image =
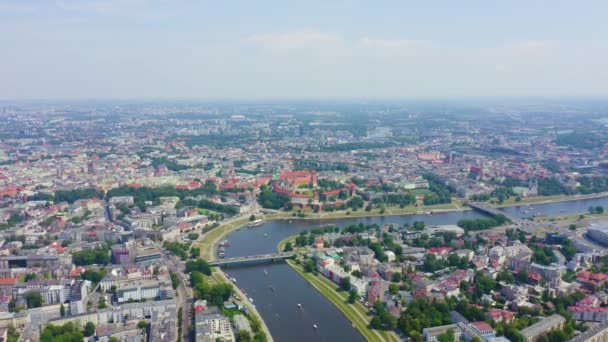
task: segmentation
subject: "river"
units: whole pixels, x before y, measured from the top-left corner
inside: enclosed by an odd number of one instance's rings
[[[319,293],[285,263],[270,264],[228,268],[224,269],[226,274],[237,279],[237,285],[253,299],[257,309],[266,323],[275,341],[365,341],[361,335],[332,303]],[[226,249],[226,257],[253,255],[275,252],[280,241],[301,231],[322,225],[332,224],[339,226],[362,222],[368,224],[375,223],[379,224],[390,223],[402,224],[417,221],[423,221],[428,224],[453,224],[462,218],[476,218],[484,216],[474,211],[440,213],[431,215],[392,216],[382,217],[322,220],[313,220],[273,221],[267,222],[260,226],[251,228],[245,227],[233,232],[225,238],[230,241],[230,247]],[[299,310],[297,304],[302,304],[303,309]],[[313,329],[313,324],[317,325],[319,329]]]
[[[574,200],[549,203],[525,205],[502,208],[501,210],[513,216],[521,218],[528,218],[534,214],[548,216],[559,216],[576,214],[589,212],[588,211],[589,206],[600,206],[608,208],[608,197],[600,197],[602,198],[597,198]]]
[[[237,285],[252,299],[267,325],[275,341],[292,341],[296,342],[315,341],[365,341],[360,334],[332,303],[319,293],[286,264],[278,263],[230,268],[224,270],[229,276],[237,279]],[[453,224],[463,218],[478,218],[486,216],[474,211],[437,213],[429,215],[388,216],[382,217],[334,219],[326,220],[293,220],[292,224],[287,221],[271,221],[257,227],[244,227],[229,234],[226,238],[231,244],[226,250],[226,257],[253,255],[275,252],[280,241],[301,231],[315,227],[331,224],[341,227],[345,225],[362,222],[366,224],[376,223],[380,225],[387,223],[403,224],[422,220],[428,225]],[[541,204],[511,207],[501,209],[512,215],[524,218],[536,213],[544,215],[562,215],[586,212],[589,206],[608,206],[608,197]],[[297,303],[302,304],[303,310],[298,309]],[[313,324],[317,325],[319,329],[313,329]]]

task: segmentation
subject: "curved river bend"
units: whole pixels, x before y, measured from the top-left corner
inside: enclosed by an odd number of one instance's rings
[[[252,299],[267,325],[275,341],[292,341],[296,342],[315,341],[364,341],[364,339],[334,305],[318,292],[285,263],[270,264],[228,268],[224,269],[226,274],[237,279],[237,285]],[[229,234],[226,238],[231,244],[226,250],[226,257],[244,256],[276,252],[277,245],[280,241],[301,231],[324,225],[333,224],[339,227],[362,222],[366,224],[376,223],[380,225],[387,223],[405,224],[423,220],[427,225],[454,224],[462,218],[478,218],[486,216],[473,211],[439,213],[428,215],[417,215],[321,220],[313,220],[273,221],[267,222],[260,226],[250,228],[244,227]],[[552,216],[586,212],[589,206],[608,206],[608,198],[601,198],[532,205],[506,208],[502,209],[512,215],[524,218],[529,217],[532,213]],[[313,329],[313,324],[317,325],[319,329]],[[302,309],[298,308],[297,304],[302,304]]]

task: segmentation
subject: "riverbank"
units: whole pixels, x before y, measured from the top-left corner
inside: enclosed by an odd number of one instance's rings
[[[452,203],[418,207],[410,206],[403,208],[396,206],[391,206],[387,207],[382,210],[377,208],[367,211],[361,209],[356,211],[347,210],[336,212],[321,212],[315,213],[311,210],[307,210],[303,211],[305,217],[293,217],[298,212],[294,211],[287,212],[283,211],[278,211],[258,217],[265,221],[282,220],[312,220],[362,218],[414,215],[428,215],[437,213],[460,212],[471,210],[471,208],[465,205],[459,199],[454,199]],[[233,231],[246,226],[249,221],[249,216],[242,216],[223,223],[218,227],[203,235],[201,241],[197,243],[201,250],[201,257],[206,260],[210,261],[215,258],[215,249],[220,240]],[[565,195],[524,198],[518,203],[512,198],[500,205],[495,205],[489,204],[496,208],[504,208],[536,204],[546,204],[600,198],[608,197],[608,192],[592,194],[567,196]]]
[[[546,196],[523,198],[518,203],[513,197],[506,200],[501,204],[493,204],[487,203],[491,206],[497,208],[505,208],[510,207],[527,205],[534,204],[545,204],[589,199],[608,197],[608,192],[599,193],[580,195],[566,195]]]
[[[215,280],[219,283],[225,283],[233,285],[235,293],[240,299],[243,304],[247,309],[247,312],[259,322],[260,327],[263,331],[266,336],[267,342],[273,342],[272,336],[267,326],[262,317],[253,304],[249,300],[247,296],[235,285],[230,281],[226,275],[220,268],[216,268],[212,275]]]
[[[257,215],[255,216],[265,221],[284,220],[313,220],[358,218],[400,216],[411,215],[429,215],[437,213],[455,212],[459,212],[471,210],[470,207],[463,206],[460,201],[455,201],[454,203],[415,207],[411,206],[403,208],[396,206],[386,207],[383,211],[377,208],[370,211],[359,210],[355,211],[349,211],[325,212],[315,213],[310,210],[304,211],[305,217],[294,217],[293,215],[296,211],[289,212],[279,211],[261,216]],[[201,239],[197,244],[201,251],[201,258],[210,261],[214,260],[216,256],[215,250],[218,243],[228,234],[240,228],[246,227],[249,222],[249,215],[232,219],[223,223],[218,227],[204,234]]]
[[[382,331],[371,329],[368,327],[371,320],[367,313],[367,309],[358,301],[353,304],[348,304],[348,294],[345,292],[340,292],[336,291],[337,285],[322,276],[316,276],[305,272],[301,266],[297,265],[295,261],[287,259],[287,263],[302,277],[319,292],[339,309],[346,318],[350,320],[355,328],[364,336],[367,341],[377,342],[386,341],[398,341],[400,340],[394,332]]]
[[[201,258],[212,261],[215,255],[215,247],[226,234],[247,224],[249,221],[249,217],[238,217],[223,224],[205,234],[202,240],[198,244],[201,250]],[[266,324],[261,315],[241,290],[229,280],[225,273],[218,267],[214,267],[211,278],[217,283],[226,283],[231,284],[237,296],[241,299],[250,315],[258,321],[261,329],[263,330],[268,342],[273,342],[273,338]]]
[[[294,271],[295,271],[342,312],[342,313],[365,338],[368,341],[399,341],[397,335],[391,332],[381,331],[375,330],[368,327],[371,320],[367,313],[367,309],[358,301],[352,304],[348,304],[348,293],[343,291],[336,291],[338,286],[325,277],[317,275],[313,275],[304,271],[302,267],[292,260],[287,260],[287,262]],[[294,235],[281,240],[276,246],[280,253],[288,242],[293,242],[298,235]]]

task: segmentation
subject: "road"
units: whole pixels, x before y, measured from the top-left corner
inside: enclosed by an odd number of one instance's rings
[[[191,316],[192,312],[193,297],[192,290],[188,285],[183,277],[184,265],[174,256],[168,254],[161,250],[163,260],[165,263],[179,279],[179,285],[177,289],[177,293],[176,302],[178,311],[181,307],[183,313],[182,328],[182,341],[190,341],[190,335],[193,316]]]

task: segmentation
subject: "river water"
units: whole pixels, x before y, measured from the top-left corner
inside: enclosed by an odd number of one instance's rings
[[[364,341],[364,339],[352,325],[332,303],[319,293],[285,263],[274,263],[223,269],[226,274],[237,279],[237,285],[250,297],[266,323],[275,341],[337,341]],[[292,224],[287,221],[271,221],[257,227],[244,227],[229,234],[226,238],[230,243],[230,247],[226,249],[226,257],[253,255],[276,252],[278,243],[285,238],[299,233],[300,231],[323,225],[333,224],[340,227],[349,224],[362,222],[368,224],[375,223],[379,224],[390,223],[402,224],[407,222],[422,221],[428,224],[455,224],[460,218],[476,218],[484,216],[474,211],[453,212],[429,215],[419,215],[327,220],[293,220]],[[298,308],[297,304],[302,304],[302,309]],[[317,325],[318,329],[313,329],[313,324]]]
[[[558,216],[583,213],[588,212],[588,208],[591,206],[601,206],[608,209],[608,197],[601,197],[603,198],[584,199],[541,204],[537,204],[509,207],[500,209],[513,216],[521,218],[527,218],[533,215]]]
[[[292,341],[296,342],[317,341],[365,341],[360,334],[332,303],[319,293],[286,264],[277,263],[228,268],[224,270],[227,275],[237,279],[237,285],[252,299],[267,325],[275,341]],[[231,244],[226,250],[226,257],[230,257],[263,254],[275,252],[280,241],[301,231],[320,226],[331,224],[341,227],[352,223],[379,224],[391,223],[402,224],[423,221],[428,225],[455,224],[459,219],[486,217],[474,211],[450,212],[427,215],[390,216],[382,217],[334,219],[330,220],[293,220],[292,224],[287,221],[271,221],[257,227],[244,227],[229,234],[226,238]],[[525,218],[533,214],[550,215],[562,215],[586,212],[589,206],[608,206],[608,197],[600,198],[505,208],[504,211],[514,216]],[[297,303],[302,304],[303,310],[298,308]],[[317,325],[319,329],[313,329],[313,324]]]

